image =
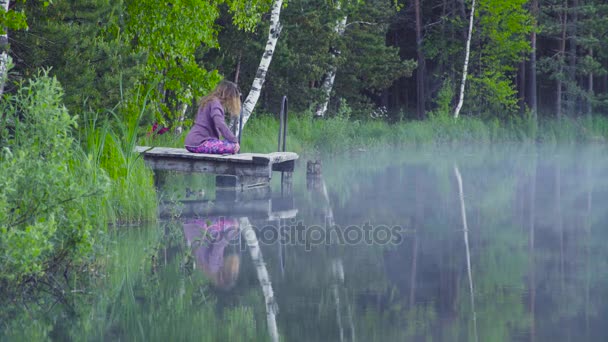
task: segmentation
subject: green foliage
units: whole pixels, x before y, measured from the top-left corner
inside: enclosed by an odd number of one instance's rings
[[[109,185],[107,177],[91,158],[80,149],[72,135],[76,120],[61,103],[62,91],[58,81],[43,74],[22,85],[15,96],[6,98],[0,103],[2,114],[0,130],[2,153],[0,157],[0,243],[0,281],[20,282],[27,276],[41,276],[55,262],[67,257],[76,260],[87,256],[98,232],[104,228],[103,201]]]
[[[65,90],[64,102],[71,112],[92,111],[102,112],[106,109],[113,108],[122,99],[124,91],[134,87],[141,72],[142,55],[132,51],[127,37],[124,31],[124,10],[122,1],[112,2],[101,0],[81,0],[77,1],[57,0],[47,6],[35,1],[18,4],[28,15],[29,30],[11,33],[11,40],[15,42],[11,47],[11,51],[15,56],[15,74],[25,79],[36,73],[39,68],[50,69],[50,74],[57,78]]]
[[[548,0],[541,11],[539,20],[541,24],[541,37],[548,40],[557,40],[558,47],[563,43],[568,50],[561,53],[560,49],[542,55],[539,60],[539,70],[542,76],[553,82],[558,81],[562,83],[562,96],[560,104],[568,110],[570,116],[581,113],[580,102],[586,102],[588,114],[598,109],[606,111],[605,93],[599,94],[587,84],[583,84],[582,79],[588,80],[590,76],[595,77],[605,75],[607,71],[605,66],[608,56],[608,51],[601,37],[608,31],[608,23],[605,19],[608,14],[608,6],[602,1],[597,0],[578,2],[576,7],[569,3],[567,8],[562,1]],[[562,22],[565,15],[567,19],[566,25]],[[574,47],[575,53],[571,53]]]
[[[0,11],[0,34],[6,34],[6,29],[10,29],[15,30],[24,29],[28,28],[26,20],[25,12],[19,11],[9,10],[8,12]]]
[[[467,108],[474,113],[486,114],[492,117],[516,114],[518,109],[515,85],[514,80],[517,63],[522,60],[522,55],[530,53],[530,44],[528,36],[532,28],[532,17],[525,7],[527,0],[513,0],[509,1],[495,0],[480,0],[478,10],[476,14],[477,22],[474,29],[471,51],[470,77],[470,91],[466,93],[465,112]]]
[[[532,29],[532,17],[526,7],[528,0],[478,0],[477,4],[473,29],[467,83],[463,112],[488,118],[498,117],[503,119],[518,112],[518,94],[515,84],[517,67],[530,51],[529,33]],[[435,82],[444,84],[440,89],[445,89],[444,79],[448,78],[450,83],[460,85],[464,60],[465,42],[463,38],[468,31],[468,15],[471,8],[467,8],[466,19],[463,7],[459,15],[452,15],[441,18],[441,24],[430,28],[428,35],[424,42],[423,48],[427,57],[440,65],[440,75]],[[445,112],[445,106],[440,111]]]
[[[169,3],[148,0],[144,1],[126,1],[127,20],[126,33],[133,43],[135,50],[146,54],[142,80],[144,88],[154,85],[158,88],[153,95],[153,103],[158,106],[159,118],[162,123],[166,120],[171,124],[178,119],[177,112],[185,105],[189,105],[212,89],[221,78],[216,70],[209,70],[195,57],[199,48],[218,47],[217,37],[218,29],[215,22],[219,15],[218,3],[200,0],[190,1],[174,1]],[[269,0],[241,1],[234,0],[227,2],[231,11],[235,14],[234,21],[238,27],[250,30],[259,19],[262,11],[269,9]]]
[[[135,44],[135,49],[146,54],[146,60],[143,73],[143,80],[145,85],[158,84],[158,90],[154,95],[154,100],[159,106],[160,112],[171,121],[175,119],[172,114],[181,103],[190,103],[193,97],[199,97],[204,93],[209,91],[219,80],[219,75],[215,72],[210,72],[198,65],[194,57],[196,50],[200,45],[211,46],[218,45],[215,38],[217,31],[214,22],[218,15],[218,10],[215,4],[205,1],[179,1],[168,3],[153,1],[127,1],[126,6],[126,11],[128,15],[127,26],[127,34]]]
[[[442,86],[438,92],[435,101],[435,109],[428,114],[429,118],[441,118],[445,119],[447,117],[452,115],[452,107],[451,103],[455,93],[453,83],[450,79],[446,79],[443,83]]]
[[[286,94],[290,100],[290,108],[304,112],[315,106],[324,96],[321,85],[326,74],[332,66],[338,69],[332,97],[337,100],[332,102],[329,112],[336,112],[340,105],[338,99],[345,98],[353,108],[354,114],[367,110],[372,100],[383,90],[389,87],[395,79],[411,74],[416,64],[411,60],[400,58],[398,49],[387,45],[385,39],[390,19],[396,10],[389,3],[382,1],[357,1],[341,3],[341,8],[334,2],[323,0],[291,0],[281,14],[282,31],[266,79],[258,107],[263,111],[272,111],[279,107],[281,97]],[[223,29],[219,36],[219,48],[208,51],[204,54],[204,61],[213,63],[225,76],[232,78],[239,64],[239,82],[246,94],[256,72],[260,57],[264,52],[268,23],[261,24],[255,33],[245,35],[230,24],[228,12],[221,14]],[[346,16],[347,22],[343,36],[336,32],[336,24]]]
[[[134,149],[138,142],[139,120],[133,120],[129,122],[125,122],[117,118],[111,121],[94,113],[85,113],[84,126],[81,132],[81,144],[94,161],[96,165],[106,171],[112,183],[107,200],[108,204],[106,215],[112,223],[131,223],[149,221],[155,218],[157,202],[155,196],[149,196],[155,192],[152,173],[146,166]]]
[[[385,37],[388,30],[389,15],[394,14],[396,10],[386,1],[368,1],[357,5],[349,17],[350,26],[345,30],[344,37],[339,42],[341,54],[341,63],[338,63],[338,71],[336,77],[335,91],[351,105],[356,106],[360,102],[366,102],[374,96],[379,96],[382,91],[390,87],[394,81],[400,78],[411,76],[412,72],[416,67],[416,61],[409,59],[401,58],[398,49],[392,46],[387,46]],[[368,96],[361,96],[362,92]]]

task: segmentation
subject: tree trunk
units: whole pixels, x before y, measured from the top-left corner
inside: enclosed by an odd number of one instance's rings
[[[463,70],[461,83],[459,100],[458,104],[454,113],[454,118],[458,118],[461,109],[463,104],[465,87],[468,68],[469,58],[470,52],[470,48],[472,33],[474,20],[475,6],[475,0],[472,1],[472,6],[470,15],[468,36],[466,41],[465,58]]]
[[[326,73],[321,87],[323,92],[323,97],[322,102],[318,104],[315,113],[315,117],[319,118],[324,116],[327,110],[330,97],[333,87],[337,70],[337,68],[333,63],[329,68],[329,69]],[[344,33],[347,21],[347,16],[345,16],[336,23],[335,30],[338,38],[342,37]],[[337,48],[333,47],[331,52],[333,61],[336,57],[341,53]],[[340,10],[340,1],[337,4],[337,9]]]
[[[417,69],[416,81],[417,85],[417,115],[418,119],[425,119],[425,97],[426,99],[425,90],[425,60],[424,53],[422,49],[422,33],[421,10],[421,4],[422,0],[415,0],[415,16],[416,34],[417,64],[418,62]]]
[[[183,102],[185,103],[181,103],[178,107],[179,117],[178,115],[176,126],[174,132],[176,135],[180,135],[183,131],[183,124],[185,120],[186,114],[187,111],[189,106],[187,102]],[[187,89],[186,96],[188,98],[188,102],[192,100],[192,95],[190,89]]]
[[[8,66],[9,60],[8,51],[8,31],[4,34],[0,35],[0,49],[1,53],[0,54],[0,96],[3,94],[5,82],[6,82],[8,74]],[[8,12],[9,4],[9,0],[0,0],[0,10],[4,11],[5,13]],[[8,30],[5,27],[4,30]]]
[[[589,75],[588,76],[588,85],[587,112],[587,116],[590,120],[591,119],[593,110],[593,106],[594,88],[594,76],[593,71],[590,71]],[[589,52],[589,56],[593,59],[593,48],[591,48]]]
[[[254,79],[252,85],[251,89],[243,105],[243,127],[244,127],[252,113],[255,106],[259,98],[265,79],[267,72],[273,56],[277,41],[279,37],[281,29],[280,18],[280,13],[283,0],[275,0],[273,4],[271,12],[270,25],[268,37],[265,51],[262,57]]]
[[[188,106],[186,103],[182,103],[179,110],[180,116],[178,117],[177,124],[175,128],[175,134],[177,135],[181,135],[183,131],[183,124],[185,120],[185,116],[188,108]]]
[[[533,117],[534,125],[537,125],[538,120],[538,116],[537,112],[538,110],[537,87],[537,35],[539,15],[539,9],[538,0],[532,0],[532,14],[534,22],[534,26],[531,33],[531,49],[532,49],[530,57],[530,78],[529,101]]]
[[[239,51],[239,55],[238,55],[236,68],[235,72],[234,83],[238,84],[239,77],[240,73],[242,56],[242,51]]]
[[[578,17],[577,13],[578,9],[578,0],[573,0],[571,10],[571,23],[566,27],[570,29],[568,34],[569,40],[568,77],[568,81],[566,85],[567,92],[566,97],[568,101],[567,104],[569,115],[578,114],[577,105],[578,103],[576,69],[577,55],[577,33]]]
[[[525,60],[522,60],[519,65],[518,80],[517,85],[518,83],[518,93],[519,101],[518,101],[521,114],[525,113],[526,106],[527,102],[526,89],[526,69],[527,65]]]
[[[568,5],[567,0],[564,0],[564,7],[560,16],[561,17],[562,31],[561,39],[560,43],[558,59],[558,69],[557,90],[556,101],[557,119],[561,121],[562,115],[562,99],[563,95],[562,86],[563,73],[565,58],[566,37],[567,15],[567,11]]]

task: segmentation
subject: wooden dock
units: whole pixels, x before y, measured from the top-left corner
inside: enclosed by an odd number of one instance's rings
[[[142,154],[145,162],[151,169],[156,170],[174,171],[196,173],[207,173],[217,175],[216,180],[218,188],[225,187],[241,189],[260,186],[268,186],[271,179],[273,171],[279,171],[287,174],[289,180],[295,166],[295,162],[298,158],[298,154],[291,152],[275,152],[266,154],[256,153],[245,153],[230,155],[221,155],[192,153],[183,148],[152,147],[142,146],[137,146],[135,151]]]

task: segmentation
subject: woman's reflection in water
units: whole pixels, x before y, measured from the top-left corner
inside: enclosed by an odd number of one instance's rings
[[[238,253],[230,250],[226,251],[226,247],[230,246],[231,241],[238,239],[239,231],[239,225],[238,220],[224,217],[217,218],[197,219],[187,221],[183,223],[184,233],[188,246],[192,246],[195,259],[195,265],[203,271],[211,280],[214,286],[223,290],[228,290],[235,286],[238,277],[240,266],[240,257]]]

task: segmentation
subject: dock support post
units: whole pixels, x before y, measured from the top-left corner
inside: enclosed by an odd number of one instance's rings
[[[270,181],[269,177],[243,176],[238,176],[216,175],[216,188],[230,188],[234,189],[238,191],[243,191],[250,188],[261,187],[269,186]]]

